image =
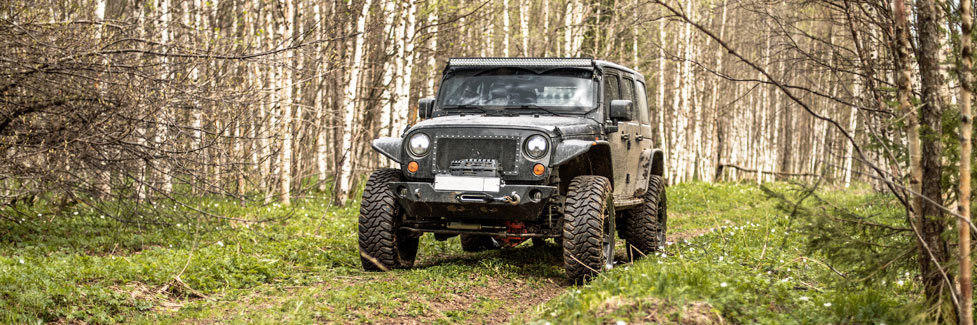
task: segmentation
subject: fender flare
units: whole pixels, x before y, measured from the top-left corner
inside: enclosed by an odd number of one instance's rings
[[[564,140],[555,147],[555,151],[551,160],[550,166],[559,166],[585,153],[591,149],[591,147],[599,145],[606,145],[607,141],[601,140],[594,141],[592,140]]]
[[[372,141],[371,147],[376,151],[397,163],[401,163],[400,155],[401,157],[403,139],[396,137],[382,137]]]
[[[634,194],[636,196],[643,195],[647,190],[647,186],[651,175],[663,176],[664,168],[664,152],[660,149],[646,149],[641,152],[639,163],[639,173],[637,179],[637,187]]]

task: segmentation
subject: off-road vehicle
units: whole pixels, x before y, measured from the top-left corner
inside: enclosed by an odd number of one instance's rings
[[[412,267],[421,234],[432,233],[438,241],[459,235],[465,252],[516,245],[530,238],[536,246],[553,237],[562,247],[565,268],[570,281],[582,281],[614,265],[615,228],[626,244],[629,257],[637,258],[655,251],[664,244],[667,217],[663,173],[663,154],[653,143],[644,77],[634,70],[608,62],[590,59],[522,58],[450,58],[444,70],[436,99],[419,99],[418,107],[420,122],[406,129],[401,136],[374,139],[372,148],[399,164],[400,168],[375,170],[365,185],[359,219],[359,244],[363,267],[369,271]]]

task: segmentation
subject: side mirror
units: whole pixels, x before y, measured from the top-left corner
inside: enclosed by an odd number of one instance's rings
[[[434,99],[430,98],[426,98],[418,100],[418,109],[417,113],[419,119],[426,119],[431,117],[433,109],[434,103]]]
[[[633,104],[631,100],[612,100],[610,107],[610,118],[615,121],[632,121],[634,118],[634,113]]]

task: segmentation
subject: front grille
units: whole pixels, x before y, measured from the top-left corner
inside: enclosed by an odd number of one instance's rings
[[[472,159],[487,159],[496,160],[502,172],[507,172],[511,173],[515,172],[515,161],[517,152],[518,140],[510,139],[473,139],[451,138],[442,138],[436,140],[436,166],[438,171],[443,172],[448,172],[453,161]]]

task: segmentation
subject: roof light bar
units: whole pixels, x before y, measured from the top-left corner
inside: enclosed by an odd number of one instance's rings
[[[577,67],[586,68],[593,67],[593,59],[571,58],[453,58],[449,59],[448,66],[463,67],[501,66],[532,67]]]

